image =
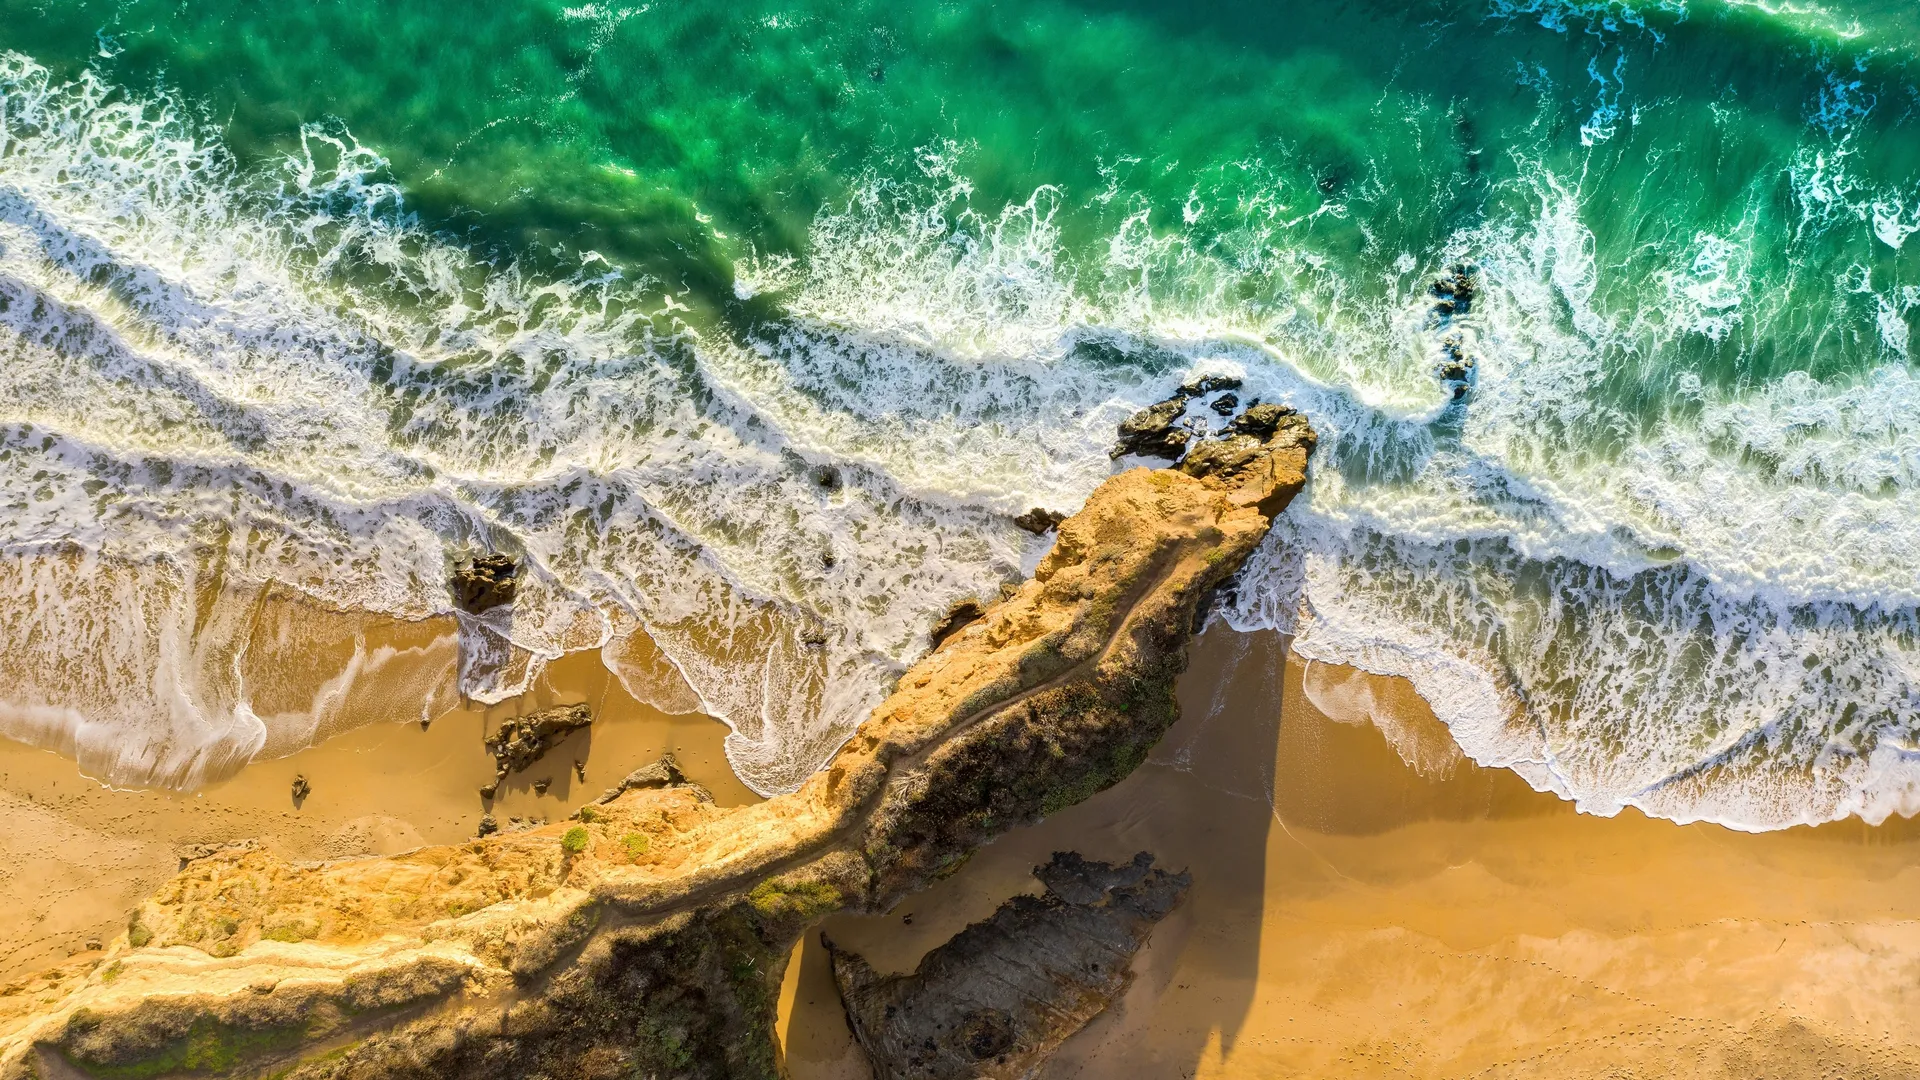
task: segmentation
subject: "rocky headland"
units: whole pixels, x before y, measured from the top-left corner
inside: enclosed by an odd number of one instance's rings
[[[294,1078],[775,1077],[782,1071],[772,1023],[784,965],[799,935],[833,912],[886,910],[907,894],[959,869],[985,840],[1090,797],[1131,772],[1177,716],[1173,688],[1198,617],[1302,485],[1315,437],[1305,418],[1276,406],[1255,406],[1216,433],[1198,424],[1172,439],[1173,409],[1138,418],[1155,448],[1191,446],[1176,468],[1132,469],[1111,477],[1067,520],[1031,580],[955,628],[916,666],[835,758],[796,792],[749,806],[721,808],[668,764],[641,772],[570,821],[387,857],[293,866],[261,847],[230,847],[195,859],[135,912],[105,953],[0,989],[0,1077],[268,1076]]]

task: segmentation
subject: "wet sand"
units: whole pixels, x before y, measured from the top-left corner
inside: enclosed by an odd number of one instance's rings
[[[1124,1000],[1070,1040],[1044,1074],[1049,1077],[1782,1077],[1920,1076],[1920,830],[1904,820],[1878,829],[1850,823],[1751,836],[1710,825],[1677,826],[1630,812],[1609,820],[1582,815],[1506,772],[1472,766],[1406,683],[1287,658],[1281,638],[1213,630],[1200,644],[1180,689],[1184,716],[1142,769],[1109,792],[985,848],[963,871],[884,916],[835,918],[826,930],[885,970],[900,970],[1017,891],[1038,891],[1029,870],[1060,848],[1118,861],[1144,849],[1195,878],[1187,902],[1163,923],[1135,963],[1137,978]],[[870,1076],[848,1033],[817,936],[808,937],[783,989],[780,1029],[795,1080]]]
[[[481,740],[503,718],[558,704],[588,702],[594,708],[594,725],[570,736],[539,763],[504,783],[491,811],[504,828],[512,817],[559,820],[634,769],[672,751],[690,778],[707,786],[723,806],[758,800],[730,772],[722,749],[726,726],[703,715],[671,716],[633,698],[591,650],[553,662],[528,694],[490,707],[458,704],[437,710],[433,704],[453,696],[434,676],[446,665],[435,659],[433,627],[415,627],[360,649],[360,654],[414,655],[426,664],[390,663],[384,673],[352,684],[364,708],[330,710],[326,727],[342,732],[288,756],[263,759],[195,792],[116,791],[84,776],[71,758],[0,739],[0,939],[0,982],[87,951],[89,942],[106,942],[124,929],[128,912],[176,871],[185,846],[253,839],[295,862],[390,853],[472,837],[486,806],[478,792],[495,770]],[[311,660],[306,685],[289,677],[286,701],[313,700],[315,681],[325,682],[355,654],[348,648]],[[312,793],[296,807],[290,791],[296,774],[307,777]],[[541,778],[552,784],[543,795],[531,788]],[[426,726],[417,721],[425,707],[434,718]],[[584,781],[574,771],[574,761],[585,762]]]

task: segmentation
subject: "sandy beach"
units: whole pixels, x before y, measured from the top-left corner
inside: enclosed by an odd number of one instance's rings
[[[1855,822],[1757,835],[1643,817],[1587,817],[1503,771],[1473,766],[1406,683],[1290,658],[1279,636],[1214,630],[1198,642],[1181,688],[1183,717],[1138,773],[1089,801],[989,845],[963,871],[883,916],[832,918],[825,931],[884,970],[910,970],[923,954],[1018,891],[1038,891],[1028,871],[1058,849],[1119,861],[1142,849],[1195,877],[1189,900],[1155,931],[1123,1001],[1074,1037],[1048,1067],[1047,1077],[1410,1076],[1804,1076],[1823,1065],[1849,1075],[1907,1075],[1920,1064],[1913,1022],[1920,1005],[1920,927],[1911,898],[1920,882],[1920,830],[1903,821],[1872,829]],[[70,759],[12,742],[0,746],[0,807],[7,815],[0,885],[0,920],[11,943],[0,978],[15,978],[112,939],[132,906],[172,874],[188,846],[253,839],[297,860],[352,858],[471,837],[484,807],[476,791],[493,770],[480,739],[500,718],[562,702],[592,703],[597,722],[502,790],[495,816],[560,819],[632,768],[669,750],[726,805],[755,799],[726,769],[723,726],[703,716],[669,716],[631,697],[590,652],[554,663],[532,693],[487,709],[464,705],[418,721],[363,723],[290,756],[259,761],[197,792],[113,791],[83,776]],[[848,1030],[816,933],[805,938],[782,988],[780,1032],[795,1080],[870,1076]],[[296,808],[289,793],[293,775],[306,775],[314,793]]]
[[[462,704],[437,711],[429,724],[395,718],[421,715],[422,705],[445,699],[443,688],[416,669],[411,685],[401,677],[406,667],[355,685],[356,709],[335,710],[332,725],[347,730],[291,755],[259,759],[227,778],[193,792],[113,790],[84,775],[70,758],[0,739],[0,812],[8,823],[0,833],[0,934],[10,947],[0,954],[0,982],[12,979],[106,943],[124,930],[127,913],[178,869],[180,855],[193,846],[253,839],[291,860],[339,859],[392,853],[472,837],[486,807],[477,791],[495,771],[481,740],[503,718],[558,704],[586,702],[595,709],[593,727],[571,735],[533,768],[509,778],[490,807],[503,827],[513,818],[559,820],[597,796],[632,769],[672,751],[689,777],[707,787],[724,806],[758,800],[729,770],[722,747],[726,726],[700,714],[671,716],[632,697],[591,650],[554,661],[529,693],[490,707]],[[428,623],[376,638],[362,653],[378,653],[383,646],[431,657],[435,627]],[[354,654],[348,649],[312,657],[306,686],[289,681],[288,698],[312,697],[314,680],[325,681]],[[306,776],[312,793],[296,807],[290,789],[295,775]],[[574,761],[585,762],[585,780],[575,774]],[[551,784],[542,795],[532,789],[539,779]]]
[[[1856,822],[1754,835],[1708,825],[1678,826],[1630,812],[1609,820],[1583,815],[1505,772],[1472,766],[1406,683],[1287,658],[1282,638],[1214,630],[1198,643],[1181,688],[1183,717],[1138,773],[1089,801],[986,847],[963,871],[884,916],[834,918],[825,930],[884,970],[909,971],[923,954],[1018,891],[1039,891],[1029,870],[1061,848],[1119,861],[1142,849],[1194,877],[1192,892],[1136,960],[1136,980],[1124,1000],[1069,1041],[1044,1074],[1050,1077],[1899,1076],[1918,1070],[1920,845],[1910,822],[1870,829]],[[866,1077],[865,1064],[848,1034],[817,935],[808,936],[783,987],[781,1030],[795,1080]]]

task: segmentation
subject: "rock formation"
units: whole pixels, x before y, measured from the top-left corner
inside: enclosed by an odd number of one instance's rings
[[[876,1080],[970,1080],[975,1077],[1026,1077],[1062,1042],[1115,1000],[1131,982],[1130,962],[1153,928],[1184,896],[1191,878],[1152,868],[1153,856],[1143,852],[1125,867],[1089,861],[1074,853],[1056,853],[1051,862],[1034,870],[1047,889],[1043,896],[1016,896],[1001,906],[989,920],[972,925],[926,956],[912,974],[881,976],[861,956],[836,949],[828,940],[834,975],[856,1036],[875,1069]]]
[[[482,790],[482,796],[491,798],[496,792],[498,785],[513,773],[523,771],[539,760],[568,734],[592,724],[590,708],[583,703],[545,709],[525,716],[505,719],[497,731],[485,739],[485,746],[496,762],[496,775],[492,784]]]
[[[295,866],[260,848],[225,849],[194,860],[137,911],[103,958],[82,958],[0,991],[0,1080],[73,1075],[334,1078],[776,1077],[781,1067],[772,1028],[784,962],[803,931],[836,910],[880,911],[962,865],[985,840],[1085,799],[1130,773],[1176,717],[1174,686],[1200,606],[1237,570],[1302,483],[1315,436],[1302,419],[1282,415],[1264,441],[1245,431],[1231,452],[1206,452],[1179,470],[1132,469],[1107,479],[1067,521],[1031,579],[916,664],[828,766],[790,795],[725,809],[666,770],[567,821],[389,857]]]
[[[461,609],[473,614],[479,614],[492,608],[512,603],[516,593],[518,565],[511,557],[497,554],[480,554],[455,569],[451,585],[454,598]]]

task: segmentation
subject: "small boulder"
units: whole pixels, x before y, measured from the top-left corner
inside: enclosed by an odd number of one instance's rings
[[[302,802],[311,794],[311,786],[305,775],[296,775],[292,782],[291,789],[292,797],[297,807]]]
[[[499,831],[498,821],[490,814],[483,814],[479,822],[476,836],[483,837],[493,835]]]
[[[1231,416],[1238,408],[1240,404],[1240,398],[1235,393],[1226,393],[1215,399],[1209,406],[1214,412],[1222,416]]]
[[[516,594],[519,565],[510,557],[498,554],[481,554],[455,569],[451,590],[460,608],[473,615],[513,602]]]
[[[1060,523],[1066,519],[1065,514],[1039,507],[1035,507],[1029,511],[1014,518],[1013,523],[1020,528],[1036,535],[1042,535],[1055,530]]]

